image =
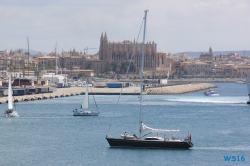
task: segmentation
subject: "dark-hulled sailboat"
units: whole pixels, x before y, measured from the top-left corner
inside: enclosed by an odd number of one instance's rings
[[[130,147],[151,148],[159,148],[188,149],[191,147],[193,147],[193,143],[191,141],[191,135],[188,135],[185,139],[174,138],[173,134],[171,138],[166,138],[164,134],[164,138],[158,136],[158,133],[163,133],[165,134],[170,132],[171,133],[179,132],[179,130],[175,130],[155,129],[151,128],[142,123],[141,116],[142,108],[142,104],[143,78],[144,58],[144,50],[145,34],[147,15],[148,10],[145,10],[144,21],[144,29],[143,36],[142,49],[142,53],[140,79],[140,121],[139,132],[139,136],[138,138],[135,134],[131,135],[128,135],[125,131],[125,133],[120,135],[120,138],[114,138],[107,135],[105,138],[108,142],[111,147]],[[142,133],[157,133],[157,137],[144,137],[146,134],[142,137]]]

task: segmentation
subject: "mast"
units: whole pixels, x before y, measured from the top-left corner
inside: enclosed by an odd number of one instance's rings
[[[141,133],[142,129],[141,131],[142,117],[142,99],[143,83],[143,78],[144,62],[144,50],[145,36],[146,26],[147,14],[148,10],[143,11],[145,12],[144,21],[144,29],[143,36],[142,49],[142,53],[141,66],[140,81],[140,112],[139,127],[139,138],[141,138]]]
[[[29,39],[27,35],[28,50],[28,77],[29,75]]]
[[[87,106],[87,110],[89,110],[89,101],[88,88],[88,79],[87,77],[86,83],[86,87],[87,99],[88,99],[87,102],[88,102]]]
[[[56,62],[55,71],[55,75],[57,75],[57,56],[56,51],[57,47],[57,43],[56,41],[55,50],[55,58]]]

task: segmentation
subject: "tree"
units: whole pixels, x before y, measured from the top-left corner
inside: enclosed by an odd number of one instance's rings
[[[87,76],[83,73],[78,73],[78,78],[81,78]]]
[[[105,70],[104,68],[105,73],[109,73],[107,72],[111,71],[112,68],[110,64],[108,62],[105,66]]]
[[[130,62],[122,62],[121,64],[120,71],[123,75],[124,74],[127,72],[127,68],[128,68]],[[132,62],[129,69],[129,72],[136,72],[136,68],[134,64]]]
[[[117,70],[118,65],[117,64],[116,62],[112,62],[110,65],[111,69],[111,71],[116,72]]]
[[[86,69],[92,69],[93,65],[91,62],[88,62],[86,65]]]

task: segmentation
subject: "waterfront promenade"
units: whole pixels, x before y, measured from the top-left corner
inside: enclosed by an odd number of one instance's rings
[[[212,84],[206,83],[197,83],[195,84],[188,84],[176,85],[160,87],[146,87],[144,94],[152,95],[157,94],[179,94],[197,91],[217,87]],[[19,96],[14,96],[13,99],[16,102],[30,101],[48,99],[63,97],[67,97],[84,94],[86,88],[84,87],[72,87],[68,88],[58,88],[52,93],[33,94],[29,95]],[[121,92],[121,88],[100,88],[90,87],[89,90],[89,94],[98,95],[119,95]],[[140,87],[136,86],[129,86],[131,87],[126,87],[122,89],[122,94],[125,95],[139,95],[140,89]],[[0,99],[0,103],[2,104],[7,103],[7,97],[1,97]]]

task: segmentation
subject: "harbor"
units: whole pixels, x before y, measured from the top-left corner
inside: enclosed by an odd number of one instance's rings
[[[146,86],[145,91],[142,93],[150,95],[163,94],[179,94],[197,91],[206,89],[211,88],[215,88],[216,86],[212,84],[208,83],[198,83],[194,84],[188,84],[176,85],[168,86],[156,87],[152,87]],[[85,93],[85,87],[70,87],[68,88],[56,88],[56,90],[50,93],[44,93],[34,94],[19,96],[13,96],[13,101],[16,102],[21,102],[39,100],[50,99],[64,97],[68,97],[72,96],[81,95]],[[118,95],[122,92],[122,95],[139,95],[140,87],[136,86],[129,86],[131,87],[117,88],[106,88],[108,87],[103,88],[89,87],[89,94],[92,95]],[[6,97],[1,97],[0,100],[0,104],[3,104],[8,102],[8,98]]]
[[[181,131],[176,137],[191,133],[195,144],[192,150],[174,150],[139,148],[110,148],[105,138],[106,134],[118,137],[126,131],[129,135],[133,132],[138,135],[138,125],[134,125],[138,120],[138,103],[140,98],[136,95],[127,95],[121,96],[119,104],[117,104],[118,96],[112,95],[98,95],[94,96],[100,112],[99,116],[95,117],[77,117],[73,116],[72,110],[80,107],[83,100],[83,96],[62,97],[51,99],[15,103],[19,116],[14,118],[6,118],[2,111],[0,123],[1,129],[3,134],[0,143],[3,150],[0,165],[53,165],[57,166],[66,165],[71,165],[75,166],[80,165],[104,165],[115,166],[119,164],[134,165],[155,165],[156,162],[162,165],[174,165],[178,166],[189,165],[228,165],[223,158],[223,154],[238,154],[247,158],[238,165],[250,165],[250,156],[249,137],[250,123],[249,118],[250,114],[249,107],[246,103],[248,100],[246,84],[224,83],[212,83],[217,86],[216,90],[221,96],[213,97],[204,96],[203,91],[172,95],[144,95],[143,115],[147,121],[147,125],[157,128],[158,127],[176,129],[181,129]],[[94,110],[96,108],[92,95],[90,105]],[[1,110],[5,110],[8,104],[0,104]],[[9,157],[15,153],[15,157],[10,160]],[[235,144],[235,140],[241,140],[239,144]],[[107,132],[112,121],[111,131]],[[86,89],[83,87],[77,87],[76,89]],[[171,133],[166,136],[171,138]],[[231,165],[237,165],[235,162]],[[161,137],[165,136],[161,133]],[[93,161],[93,153],[95,158]],[[207,160],[209,158],[215,160]],[[58,93],[59,91],[51,93]]]

